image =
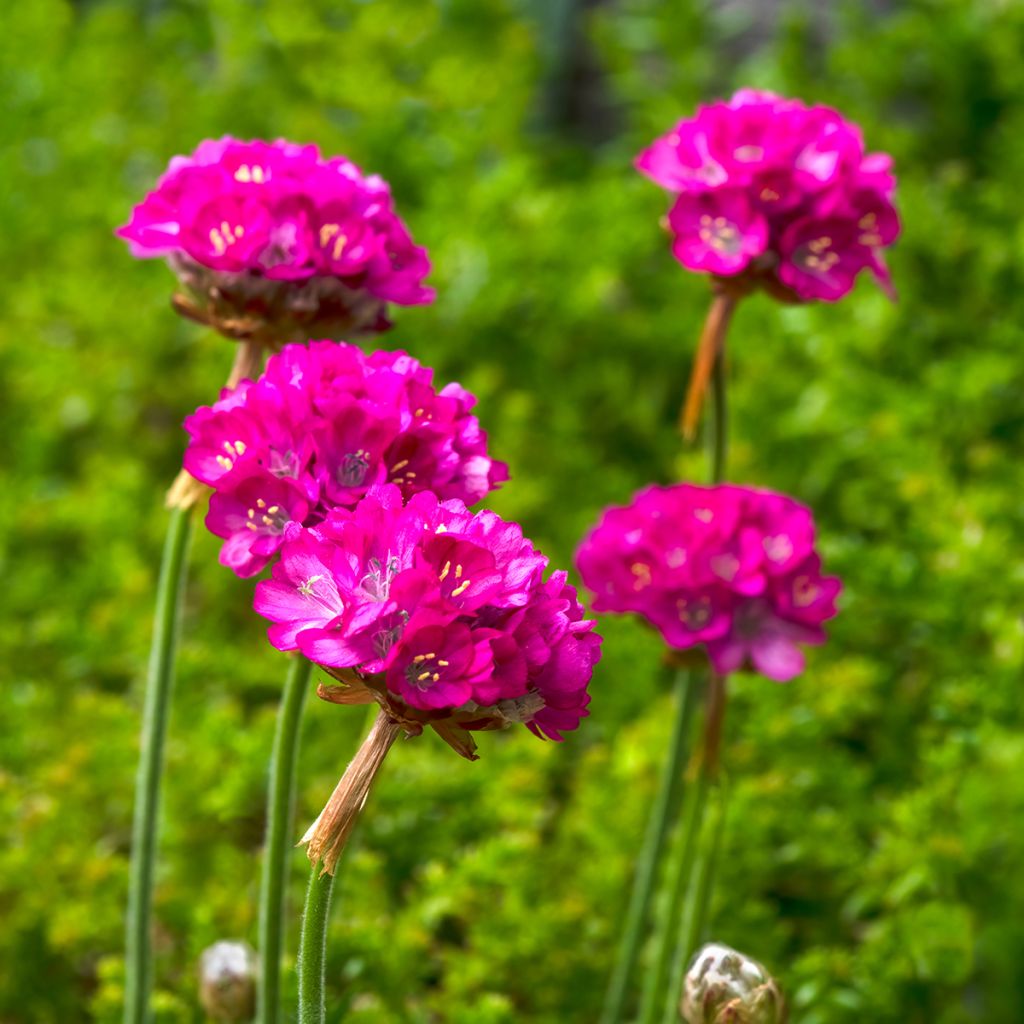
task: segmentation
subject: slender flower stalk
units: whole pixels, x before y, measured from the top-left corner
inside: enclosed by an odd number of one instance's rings
[[[708,686],[703,737],[696,767],[696,778],[691,788],[692,798],[688,801],[682,831],[667,867],[669,878],[669,899],[668,908],[657,936],[654,968],[649,972],[645,995],[643,1024],[674,1020],[678,996],[694,935],[703,929],[707,914],[717,841],[713,842],[701,852],[703,835],[718,835],[720,816],[716,810],[712,816],[716,819],[709,827],[705,820],[709,799],[715,809],[721,807],[718,775],[725,706],[725,680],[713,673]]]
[[[186,574],[187,551],[191,530],[191,518],[188,509],[176,508],[171,512],[158,582],[155,625],[147,676],[140,756],[137,775],[132,840],[127,917],[124,1024],[145,1024],[149,1019],[149,998],[153,977],[151,939],[152,900],[164,749],[171,694],[173,688],[178,629]]]
[[[708,795],[711,808],[701,839],[701,847],[694,868],[695,876],[685,918],[680,921],[679,942],[676,946],[670,979],[664,994],[665,1000],[661,1024],[676,1024],[679,1010],[678,1001],[688,965],[702,940],[707,927],[714,874],[724,832],[726,813],[726,788],[719,779]]]
[[[298,751],[303,709],[312,672],[312,664],[303,656],[292,657],[279,708],[270,765],[270,780],[267,809],[267,831],[259,901],[259,938],[260,964],[258,996],[258,1024],[277,1024],[280,1011],[280,981],[283,922],[285,918],[288,870],[288,854],[293,846],[292,832],[294,813]]]
[[[690,788],[681,834],[667,864],[669,892],[668,908],[655,939],[655,959],[646,979],[641,1024],[673,1023],[677,1012],[676,1004],[692,941],[690,926],[704,927],[713,879],[716,848],[699,861],[698,854],[709,790],[717,784],[726,701],[726,678],[713,671],[708,684],[703,732],[695,782]],[[700,344],[713,346],[712,361],[706,372],[712,383],[712,406],[709,419],[708,453],[712,483],[720,483],[725,477],[728,443],[724,335],[736,299],[723,289],[717,289]],[[687,403],[687,410],[701,364],[700,349]],[[695,412],[698,417],[704,385],[700,385]]]
[[[191,510],[207,489],[182,469],[165,496],[170,512],[158,585],[155,623],[147,677],[141,749],[137,773],[127,914],[125,1024],[142,1024],[149,1020],[149,999],[152,985],[151,944],[152,897],[164,749],[180,627],[181,599],[187,581],[187,552],[191,529]],[[229,387],[260,372],[265,350],[257,343],[240,342],[227,381]]]
[[[682,822],[676,841],[671,849],[666,867],[668,896],[664,914],[655,932],[653,958],[645,976],[639,1020],[644,1024],[653,1024],[658,1020],[662,997],[671,970],[674,942],[675,924],[681,916],[696,847],[696,836],[699,832],[707,790],[707,777],[703,770],[704,761],[702,757],[697,772],[689,781],[682,811]]]
[[[643,844],[639,857],[617,957],[606,995],[600,1024],[614,1024],[622,1019],[629,996],[629,985],[647,924],[658,868],[671,824],[678,816],[690,721],[696,701],[695,694],[697,687],[689,672],[679,669],[675,681],[673,722],[658,790],[648,821]]]
[[[721,374],[728,330],[737,305],[745,290],[742,286],[720,279],[715,279],[713,285],[713,298],[700,337],[685,400],[680,413],[680,428],[685,440],[691,442],[695,439],[706,391],[709,383],[716,372]],[[725,455],[724,431],[720,431],[723,439],[721,446],[715,441],[712,478],[714,483],[723,479]],[[724,421],[725,406],[723,401],[716,405],[714,417],[714,438],[720,433],[718,428]],[[718,390],[717,398],[724,399],[724,384]]]
[[[309,882],[302,921],[298,962],[298,1024],[324,1024],[326,1011],[324,986],[326,963],[326,944],[329,913],[334,880],[333,874],[319,871],[318,865],[314,863]]]

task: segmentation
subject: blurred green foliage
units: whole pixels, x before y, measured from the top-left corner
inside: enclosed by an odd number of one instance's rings
[[[714,912],[714,935],[771,965],[791,997],[795,1024],[1016,1024],[1024,1018],[1024,629],[1024,357],[1024,6],[1012,0],[923,0],[786,4],[684,0],[386,0],[34,2],[6,5],[0,42],[0,256],[2,260],[0,622],[0,1022],[119,1021],[122,933],[133,775],[155,571],[165,520],[160,495],[181,459],[180,418],[215,393],[231,360],[230,346],[169,312],[170,273],[157,263],[135,263],[111,233],[173,154],[219,133],[312,140],[390,178],[402,212],[435,261],[436,306],[400,312],[387,345],[404,347],[480,394],[479,414],[515,478],[493,501],[563,564],[598,511],[653,479],[703,478],[700,453],[679,453],[673,422],[707,297],[706,283],[675,266],[657,224],[666,200],[629,168],[634,152],[701,100],[749,83],[836,104],[897,160],[905,234],[891,261],[902,300],[892,306],[866,281],[842,305],[784,309],[759,296],[739,311],[731,351],[732,478],[789,491],[815,507],[828,564],[846,580],[843,612],[802,678],[788,686],[737,678],[726,736],[732,795]],[[666,730],[667,693],[657,640],[634,622],[610,620],[589,722],[563,745],[541,744],[522,730],[483,738],[481,762],[466,765],[430,737],[395,749],[345,864],[334,907],[329,968],[331,1019],[358,1022],[590,1022],[596,1018]],[[249,607],[252,586],[216,565],[216,542],[199,532],[171,732],[157,904],[158,1022],[197,1021],[195,966],[200,949],[220,937],[253,937],[267,754],[284,666]],[[366,726],[362,712],[313,702],[304,725],[301,821],[316,814]],[[293,903],[302,898],[305,858],[295,851]]]

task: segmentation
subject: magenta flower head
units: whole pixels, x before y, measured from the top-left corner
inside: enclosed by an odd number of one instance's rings
[[[743,89],[727,101],[700,107],[695,117],[679,122],[673,131],[659,138],[635,160],[638,170],[677,196],[668,216],[675,256],[686,268],[726,278],[740,291],[759,285],[786,301],[837,300],[849,292],[858,273],[867,268],[890,294],[893,287],[881,252],[896,239],[901,229],[893,201],[895,185],[890,155],[865,153],[860,130],[829,107],[807,105],[769,93]]]
[[[441,501],[431,492],[419,492],[405,503],[398,485],[375,485],[353,509],[336,509],[312,529],[290,523],[271,578],[256,585],[255,609],[272,623],[268,636],[277,649],[300,652],[340,680],[342,685],[319,688],[320,696],[335,703],[380,703],[387,729],[415,735],[428,725],[465,758],[476,759],[472,732],[522,723],[539,737],[559,740],[587,715],[589,681],[600,654],[600,640],[562,571],[542,579],[548,561],[524,538],[521,528],[488,511],[470,513],[460,500]],[[357,759],[342,786],[308,834],[311,859],[331,871],[354,815],[365,796],[352,777],[361,778]]]
[[[184,421],[190,438],[183,464],[194,479],[214,489],[205,523],[213,533],[225,539],[220,561],[242,577],[260,571],[280,549],[289,522],[311,525],[322,521],[331,508],[354,506],[374,484],[392,483],[407,497],[428,489],[442,498],[474,503],[508,478],[507,466],[488,457],[486,435],[470,411],[477,399],[455,383],[435,390],[432,371],[402,352],[363,353],[357,346],[318,340],[305,345],[290,345],[270,357],[262,377],[225,389],[213,407],[201,407]]]
[[[578,550],[577,564],[585,584],[595,593],[594,610],[637,613],[658,629],[671,647],[684,650],[703,643],[715,673],[722,675],[749,667],[777,681],[787,681],[803,671],[804,659],[799,644],[818,645],[826,640],[821,624],[835,615],[840,580],[822,575],[820,559],[814,548],[814,525],[810,510],[785,496],[769,491],[731,485],[707,487],[683,484],[642,490],[629,506],[609,508]]]
[[[318,336],[338,338],[387,328],[386,303],[409,305],[432,302],[434,292],[422,284],[431,266],[424,249],[417,247],[394,209],[388,184],[378,176],[366,174],[344,157],[322,158],[316,146],[264,141],[246,142],[227,137],[202,142],[190,157],[175,157],[151,193],[133,211],[129,223],[118,230],[137,258],[166,257],[184,289],[174,300],[180,313],[215,327],[231,337],[275,344]]]

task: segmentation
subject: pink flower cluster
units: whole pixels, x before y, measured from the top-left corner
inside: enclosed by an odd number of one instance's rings
[[[455,712],[463,729],[493,728],[520,721],[539,735],[561,740],[561,732],[575,729],[587,712],[589,679],[600,654],[600,641],[562,571],[541,580],[548,561],[524,538],[520,528],[487,511],[472,513],[458,500],[440,502],[433,493],[418,493],[404,505],[399,487],[374,487],[354,509],[335,509],[314,529],[290,524],[271,578],[258,583],[254,608],[273,623],[268,637],[279,650],[296,650],[329,669],[356,668],[391,698],[427,721]]]
[[[860,130],[829,107],[813,106],[765,92],[744,89],[727,101],[701,107],[694,118],[681,121],[672,132],[657,139],[635,162],[639,171],[678,196],[667,220],[674,237],[673,254],[687,268],[728,277],[744,274],[798,299],[834,301],[849,292],[859,271],[869,269],[890,293],[891,283],[881,250],[896,240],[901,227],[892,201],[895,185],[890,155],[865,152]]]
[[[715,672],[726,675],[751,663],[757,671],[780,682],[801,673],[805,661],[798,644],[820,645],[826,638],[821,624],[835,615],[835,601],[842,586],[837,578],[822,576],[820,559],[814,549],[814,525],[810,510],[785,496],[769,491],[731,485],[707,487],[683,484],[650,488],[640,492],[629,506],[608,509],[599,524],[585,539],[576,558],[584,582],[595,593],[594,610],[639,613],[660,630],[669,645],[683,650],[703,642]]]
[[[191,438],[183,459],[186,471],[214,489],[205,523],[213,533],[226,539],[219,558],[240,576],[250,576],[262,569],[280,548],[289,521],[311,525],[323,519],[332,507],[354,505],[374,484],[391,482],[407,497],[424,490],[472,504],[508,478],[507,466],[487,456],[487,438],[471,411],[477,399],[455,382],[437,391],[432,384],[433,373],[403,352],[376,352],[368,356],[351,344],[314,341],[307,345],[290,345],[271,357],[261,378],[224,390],[213,407],[201,407],[183,423]]]
[[[176,256],[214,271],[296,282],[320,276],[336,278],[379,299],[405,305],[431,302],[434,292],[421,283],[431,267],[425,250],[415,245],[407,229],[394,210],[388,184],[378,176],[365,176],[356,165],[343,157],[322,158],[316,145],[297,145],[286,142],[242,141],[227,137],[202,142],[190,157],[175,157],[155,189],[133,211],[130,222],[118,231],[138,257]]]

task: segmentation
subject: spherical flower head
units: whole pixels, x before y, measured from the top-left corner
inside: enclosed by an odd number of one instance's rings
[[[895,241],[901,228],[892,200],[895,184],[889,155],[865,152],[860,130],[829,107],[812,106],[767,92],[744,89],[727,101],[704,106],[646,149],[636,160],[637,169],[677,197],[666,221],[673,236],[673,253],[686,268],[732,279],[732,287],[744,290],[760,286],[786,301],[837,300],[849,292],[859,271],[869,269],[890,295],[892,289],[881,251]]]
[[[133,210],[130,222],[117,230],[137,258],[167,258],[183,288],[174,303],[182,314],[214,326],[229,336],[272,344],[320,335],[335,338],[387,328],[386,304],[414,305],[432,302],[435,293],[422,283],[431,268],[425,250],[415,245],[408,230],[395,211],[388,185],[379,177],[366,175],[345,157],[323,158],[316,147],[285,142],[242,141],[227,137],[203,142],[190,157],[175,157],[153,191]]]
[[[577,564],[584,582],[595,593],[594,610],[637,613],[661,632],[667,644],[682,651],[703,643],[714,670],[722,675],[748,667],[776,681],[788,681],[804,669],[802,646],[824,643],[822,623],[835,616],[839,579],[822,575],[820,559],[814,548],[814,526],[811,511],[786,496],[769,491],[731,485],[703,486],[681,484],[668,487],[651,487],[639,493],[630,505],[608,509],[577,552]]]
[[[761,964],[729,947],[717,943],[704,946],[692,961],[685,979],[681,1008],[682,1015],[687,1024],[785,1024],[787,1013],[781,994],[773,978]]]
[[[354,345],[315,340],[307,345],[289,345],[271,357],[261,378],[224,390],[215,405],[198,409],[183,424],[190,437],[183,466],[196,480],[213,488],[206,524],[213,533],[225,539],[220,560],[241,576],[251,576],[265,567],[281,547],[288,523],[316,524],[323,521],[332,508],[354,506],[375,484],[392,483],[406,498],[424,490],[473,504],[509,477],[506,465],[488,456],[486,435],[471,412],[476,398],[456,384],[435,389],[432,371],[402,352],[377,352],[367,355]]]
[[[351,509],[334,509],[316,527],[289,524],[271,578],[256,585],[255,609],[272,623],[267,636],[280,650],[298,650],[346,683],[320,691],[326,699],[344,703],[379,701],[393,718],[416,732],[428,724],[465,757],[473,757],[472,731],[523,723],[539,736],[559,740],[588,714],[588,684],[600,654],[600,640],[562,571],[543,579],[548,560],[524,537],[521,528],[488,511],[471,513],[462,501],[421,491],[405,501],[397,484],[376,485]]]

